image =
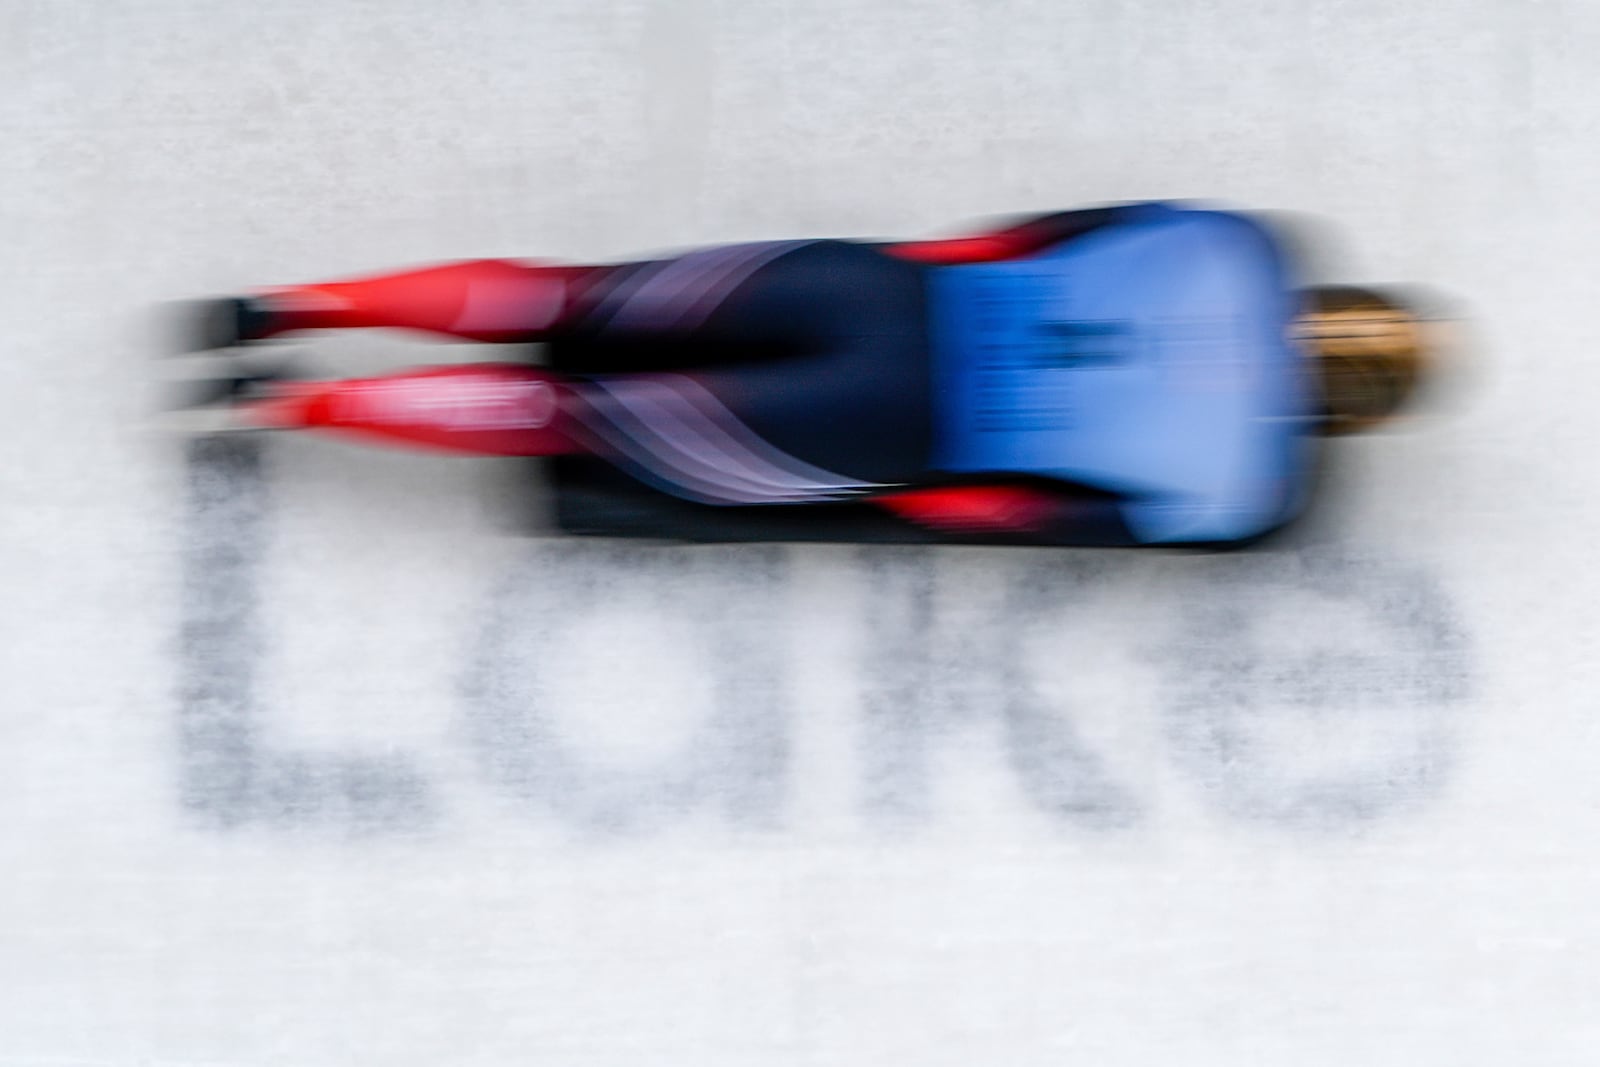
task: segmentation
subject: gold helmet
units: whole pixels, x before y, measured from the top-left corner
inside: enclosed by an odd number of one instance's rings
[[[1304,308],[1294,324],[1294,334],[1314,360],[1321,389],[1324,417],[1323,433],[1340,434],[1363,430],[1385,421],[1406,404],[1421,381],[1431,359],[1431,330],[1413,308],[1391,295],[1357,287],[1331,286],[1304,290]]]

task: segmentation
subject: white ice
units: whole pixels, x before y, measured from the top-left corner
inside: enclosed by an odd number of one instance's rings
[[[0,1065],[884,1065],[1587,1065],[1600,1045],[1595,580],[1600,240],[1600,4],[1487,0],[1075,0],[280,0],[273,2],[16,0],[0,6],[0,692]],[[151,428],[164,301],[479,255],[594,259],[729,240],[946,232],[969,219],[1145,197],[1197,197],[1313,218],[1316,274],[1329,280],[1423,282],[1458,300],[1470,328],[1433,405],[1410,427],[1342,445],[1320,517],[1270,549],[1241,555],[630,547],[515,536],[523,466],[370,452],[310,439],[187,451]],[[376,334],[293,346],[330,373],[472,357],[475,350]]]

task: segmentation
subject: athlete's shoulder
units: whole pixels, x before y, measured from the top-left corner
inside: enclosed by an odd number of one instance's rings
[[[1203,236],[1211,241],[1228,245],[1239,251],[1263,256],[1280,269],[1289,269],[1288,244],[1279,230],[1257,213],[1204,201],[1168,201],[1148,201],[1133,207],[1128,216],[1129,224],[1180,229]]]

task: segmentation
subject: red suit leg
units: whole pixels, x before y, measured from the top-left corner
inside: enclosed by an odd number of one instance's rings
[[[353,279],[264,290],[245,301],[249,322],[243,339],[257,339],[299,330],[356,327],[389,327],[411,329],[476,341],[499,342],[537,341],[564,325],[574,306],[574,297],[590,277],[607,268],[537,264],[500,260],[478,260]]]
[[[385,443],[473,455],[546,456],[585,451],[575,440],[574,406],[580,402],[570,385],[555,374],[516,364],[474,364],[420,369],[372,378],[275,384],[267,395],[239,403],[235,414],[248,425],[274,429],[312,429]]]

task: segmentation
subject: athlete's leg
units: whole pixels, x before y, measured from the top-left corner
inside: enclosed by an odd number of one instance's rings
[[[189,344],[197,350],[217,349],[297,331],[357,327],[395,327],[486,342],[537,341],[562,328],[581,302],[581,294],[614,268],[529,263],[506,260],[477,260],[344,280],[268,289],[243,297],[209,302],[202,309]]]
[[[198,350],[219,349],[305,330],[388,326],[485,342],[530,342],[546,340],[580,326],[591,336],[604,332],[608,340],[672,340],[691,330],[737,285],[767,259],[802,242],[712,248],[670,259],[605,266],[568,265],[506,260],[476,260],[339,280],[270,288],[242,297],[205,303],[187,345]],[[659,353],[647,362],[662,366],[665,357]]]
[[[381,443],[473,455],[550,456],[580,454],[602,458],[677,496],[716,504],[813,502],[869,491],[873,486],[813,467],[759,439],[711,394],[688,379],[664,375],[622,375],[599,379],[574,379],[535,367],[502,363],[423,368],[371,378],[316,382],[259,381],[227,407],[227,427],[237,429],[310,430]]]
[[[771,242],[709,248],[673,258],[602,266],[555,264],[506,260],[475,260],[331,281],[267,288],[249,295],[207,302],[201,307],[186,342],[195,350],[219,349],[299,331],[367,327],[403,328],[471,340],[498,342],[544,341],[573,332],[609,347],[660,344],[662,349],[633,355],[649,366],[672,365],[671,345],[695,333],[700,359],[710,359],[712,335],[732,332],[702,329],[711,313],[766,263],[808,242]],[[794,326],[747,317],[737,339],[747,347],[760,339],[786,338]]]
[[[573,417],[583,402],[573,383],[546,371],[514,363],[484,363],[415,369],[371,378],[299,382],[269,381],[258,384],[230,404],[231,428],[324,431],[368,441],[475,455],[547,456],[583,452],[581,424]]]
[[[711,247],[675,258],[601,266],[567,265],[505,260],[476,260],[332,281],[264,289],[250,295],[207,302],[202,307],[187,346],[197,350],[222,349],[298,331],[386,326],[486,342],[538,342],[576,331],[591,339],[603,336],[608,345],[660,343],[668,348],[703,323],[708,313],[765,261],[804,242]],[[642,357],[648,366],[670,365],[671,359],[664,348]]]

